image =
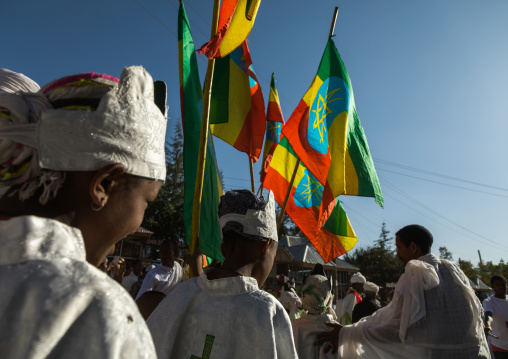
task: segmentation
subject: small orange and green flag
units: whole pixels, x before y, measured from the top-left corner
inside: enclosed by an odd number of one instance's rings
[[[285,211],[315,247],[326,263],[336,258],[350,250],[355,246],[357,239],[353,229],[339,200],[333,200],[323,215],[327,217],[320,219],[323,192],[324,187],[308,170],[304,165],[300,164],[290,191],[290,195]],[[291,181],[292,174],[298,161],[298,157],[284,136],[276,147],[264,182],[262,187],[273,191],[276,201],[282,206]],[[320,221],[324,222],[323,226],[318,225]]]
[[[277,89],[275,83],[275,78],[274,73],[272,73],[268,106],[267,111],[267,120],[265,141],[264,145],[261,176],[260,181],[263,182],[276,146],[280,141],[282,128],[284,124],[284,120],[281,108]]]
[[[219,17],[218,32],[213,38],[199,49],[199,52],[204,54],[209,58],[221,58],[226,56],[242,44],[247,38],[254,24],[261,0],[223,0],[221,5]]]
[[[346,69],[332,39],[329,39],[322,58],[316,75],[310,87],[284,127],[283,134],[289,141],[295,152],[308,169],[324,187],[323,203],[331,202],[340,195],[348,195],[374,197],[379,206],[383,206],[383,198],[379,181],[370,152],[366,137],[355,106],[353,91],[350,79]]]
[[[246,41],[243,44],[226,57],[215,60],[210,107],[210,126],[213,135],[223,140],[240,151],[247,153],[253,162],[257,161],[261,153],[266,125],[265,107],[262,92],[252,66],[251,56]]]

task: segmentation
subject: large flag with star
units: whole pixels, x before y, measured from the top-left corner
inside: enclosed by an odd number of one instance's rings
[[[184,7],[183,2],[180,2],[178,21],[179,66],[181,111],[184,134],[184,147],[183,151],[184,159],[184,206],[185,242],[190,245],[191,230],[193,207],[193,201],[197,172],[203,101],[195,51],[189,23]],[[220,249],[221,243],[221,232],[217,216],[217,210],[220,196],[224,194],[218,174],[218,169],[211,135],[209,135],[206,157],[202,195],[199,236],[201,252],[208,256],[222,261],[223,257]]]
[[[284,127],[283,134],[289,141],[295,152],[308,169],[324,187],[324,202],[330,202],[340,195],[349,195],[373,197],[378,205],[383,206],[383,198],[379,181],[370,152],[365,134],[356,110],[351,82],[346,69],[332,39],[329,39],[322,58],[316,75],[310,87]]]
[[[210,122],[213,135],[223,140],[240,151],[247,153],[253,162],[257,161],[261,153],[266,125],[265,107],[262,92],[253,69],[247,42],[245,42],[229,55],[215,61],[215,67],[213,75],[212,92],[210,104]]]
[[[219,17],[218,32],[212,39],[201,47],[199,52],[204,54],[209,58],[222,58],[229,54],[243,43],[248,36],[254,24],[261,0],[223,0],[221,5]]]
[[[280,141],[281,133],[284,120],[277,90],[275,83],[275,78],[274,73],[272,73],[268,106],[267,111],[266,133],[263,153],[262,168],[260,181],[263,182],[276,146]]]
[[[350,250],[355,246],[357,239],[353,229],[339,200],[333,200],[329,206],[329,211],[326,215],[325,223],[321,228],[319,224],[324,186],[316,179],[304,165],[300,164],[290,191],[290,195],[285,211],[315,247],[326,263],[336,258]],[[281,207],[289,187],[291,178],[298,159],[287,139],[284,136],[276,147],[264,182],[262,187],[273,191],[276,200]]]

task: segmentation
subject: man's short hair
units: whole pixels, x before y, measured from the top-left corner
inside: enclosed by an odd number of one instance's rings
[[[176,249],[178,246],[176,241],[175,240],[167,239],[165,240],[163,240],[161,244],[160,243],[159,248],[165,247],[167,246],[171,246]]]
[[[396,235],[403,244],[407,247],[413,242],[419,247],[424,254],[430,253],[433,242],[433,237],[429,230],[424,227],[420,225],[413,224],[404,227],[397,232],[396,231]]]
[[[496,275],[492,276],[490,280],[491,286],[492,287],[493,287],[493,283],[496,281],[502,281],[506,284],[507,283],[507,279],[504,276],[500,275]]]

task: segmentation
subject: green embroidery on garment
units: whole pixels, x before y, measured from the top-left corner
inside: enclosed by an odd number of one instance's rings
[[[191,355],[190,359],[209,359],[211,353],[214,340],[215,337],[211,335],[206,335],[205,343],[202,355],[202,357],[198,357],[193,355]]]

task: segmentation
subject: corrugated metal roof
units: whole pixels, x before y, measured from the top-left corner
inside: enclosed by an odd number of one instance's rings
[[[279,239],[279,246],[283,246],[287,249],[294,259],[294,262],[301,262],[303,263],[328,265],[342,269],[353,271],[358,271],[360,269],[347,262],[338,258],[334,261],[325,264],[324,261],[315,248],[306,238],[293,236],[285,236]]]
[[[484,283],[477,277],[476,279],[470,280],[471,284],[471,285],[475,291],[492,291],[492,288],[491,288]]]

